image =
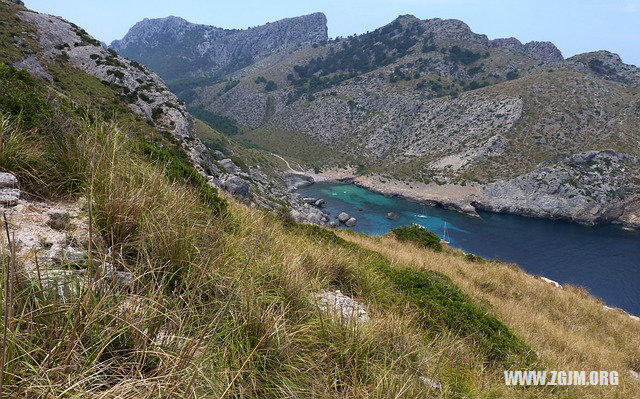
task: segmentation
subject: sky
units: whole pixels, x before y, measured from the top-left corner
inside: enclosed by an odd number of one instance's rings
[[[371,31],[390,22],[399,15],[412,14],[422,19],[433,18],[454,18],[466,22],[474,32],[485,34],[491,39],[501,37],[516,37],[524,43],[531,40],[552,41],[562,52],[566,58],[579,53],[605,49],[619,54],[624,62],[640,66],[640,0],[407,0],[208,0],[121,0],[99,1],[73,0],[24,0],[28,7],[37,11],[60,16],[81,26],[97,39],[109,43],[124,36],[130,27],[142,19],[164,17],[171,15],[179,16],[191,22],[226,28],[246,28],[281,19],[321,11],[328,16],[329,37],[346,36]]]

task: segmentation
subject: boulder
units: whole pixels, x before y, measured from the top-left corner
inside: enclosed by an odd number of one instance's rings
[[[12,174],[3,172],[0,172],[0,189],[8,188],[13,189],[17,189],[18,187],[18,180],[16,176]]]
[[[50,227],[55,230],[65,230],[68,226],[70,217],[68,211],[61,209],[52,209],[46,212],[47,220],[46,224]]]
[[[237,174],[241,171],[240,170],[237,166],[232,160],[227,158],[220,161],[219,162],[220,165],[226,169],[229,173],[233,174]]]
[[[304,203],[311,204],[315,204],[316,200],[317,202],[318,200],[317,198],[309,197],[305,197],[301,199]]]
[[[341,212],[338,216],[338,220],[342,223],[346,223],[350,218],[350,217],[347,213],[343,212]]]
[[[369,317],[364,305],[352,298],[343,294],[340,290],[332,291],[327,290],[313,295],[319,308],[324,312],[328,314],[345,326],[355,322],[356,326],[360,325],[369,321]]]
[[[248,196],[250,187],[249,182],[245,180],[238,177],[233,177],[223,183],[222,187],[228,192],[235,197],[239,197],[244,198]]]
[[[399,217],[396,213],[392,212],[388,212],[385,217],[390,220],[395,220],[399,218]]]
[[[352,217],[345,222],[346,227],[347,226],[350,227],[354,227],[357,223],[357,219]]]
[[[9,193],[9,190],[0,190],[0,206],[10,207],[14,207],[18,204],[19,196],[19,191],[15,190],[11,190]],[[17,195],[13,194],[17,192]]]
[[[17,206],[21,193],[18,187],[18,180],[16,176],[12,174],[2,172],[4,173],[0,173],[0,206],[9,207]]]
[[[323,207],[327,204],[325,204],[325,200],[323,199],[317,199],[319,200],[315,201],[314,205],[317,207]]]
[[[330,228],[338,228],[339,226],[339,222],[335,221],[332,221],[327,224],[327,226]]]

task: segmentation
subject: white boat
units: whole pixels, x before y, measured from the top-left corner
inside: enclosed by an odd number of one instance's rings
[[[422,214],[416,214],[416,217],[419,218],[425,219],[429,217],[428,216],[426,212],[426,208],[423,204],[423,210]]]

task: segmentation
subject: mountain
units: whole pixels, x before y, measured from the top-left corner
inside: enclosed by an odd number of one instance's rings
[[[111,43],[111,47],[123,55],[139,61],[150,67],[168,81],[181,80],[188,78],[216,78],[233,72],[277,52],[289,52],[328,40],[325,14],[317,13],[295,18],[291,18],[244,30],[229,30],[210,26],[194,24],[174,16],[158,19],[146,19],[133,26],[122,40],[117,40]],[[170,60],[165,56],[172,53]]]
[[[514,397],[565,398],[637,397],[640,392],[638,318],[608,307],[581,288],[556,285],[516,268],[447,247],[432,233],[415,226],[402,227],[382,237],[371,237],[299,223],[269,209],[269,201],[292,206],[278,196],[278,181],[260,175],[274,172],[273,156],[255,148],[247,149],[192,117],[153,71],[104,48],[80,27],[61,18],[34,12],[12,1],[0,0],[0,228],[0,254],[3,345],[0,396],[33,398],[67,396],[88,398],[227,397],[258,398],[309,397],[319,398]],[[611,385],[535,387],[535,392],[504,384],[503,370],[611,370]],[[212,147],[206,150],[197,135]]]
[[[577,55],[566,60],[551,42],[522,43],[514,38],[489,40],[485,35],[477,34],[461,21],[436,19],[421,20],[407,14],[370,33],[328,41],[287,54],[280,53],[261,59],[213,84],[206,82],[175,88],[193,112],[214,125],[248,143],[291,158],[306,166],[327,172],[346,168],[356,183],[382,192],[440,204],[472,214],[481,209],[542,217],[567,219],[588,225],[612,222],[640,228],[639,201],[640,135],[637,128],[640,118],[640,68],[624,64],[618,55],[603,51]],[[168,62],[179,62],[172,54],[165,55]],[[142,53],[129,56],[144,62]]]
[[[318,209],[302,202],[298,197],[288,192],[283,175],[271,172],[268,161],[262,163],[262,168],[248,167],[242,158],[273,158],[270,154],[254,150],[247,150],[234,145],[217,132],[192,118],[185,106],[166,86],[163,80],[154,72],[137,62],[126,59],[112,49],[106,49],[96,40],[92,38],[80,27],[63,19],[32,12],[24,12],[20,17],[36,28],[40,35],[39,46],[39,56],[29,55],[13,63],[14,67],[27,69],[32,73],[54,83],[61,78],[42,64],[54,62],[59,66],[63,65],[94,77],[117,93],[120,103],[155,127],[167,133],[178,142],[206,183],[226,191],[247,202],[253,202],[275,213],[284,206],[288,209],[293,209],[299,220],[310,220],[320,223],[327,220],[326,215]],[[197,134],[208,135],[209,139],[216,141],[216,152],[211,151],[197,138]],[[290,24],[291,30],[297,25]],[[59,67],[55,72],[61,72]]]

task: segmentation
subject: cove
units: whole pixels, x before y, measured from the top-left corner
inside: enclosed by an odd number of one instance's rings
[[[640,315],[640,231],[627,231],[616,225],[587,227],[568,222],[530,218],[514,215],[480,212],[481,218],[472,218],[454,211],[426,206],[396,197],[388,197],[351,184],[337,183],[317,183],[298,189],[300,196],[322,198],[327,202],[325,210],[334,218],[343,211],[358,219],[358,223],[352,230],[369,235],[382,235],[395,227],[417,223],[443,237],[445,222],[451,246],[486,258],[516,263],[528,273],[543,276],[563,284],[569,284],[586,288],[591,294],[602,299],[608,306],[619,307],[634,315]],[[395,220],[389,220],[384,216],[389,212],[395,212],[399,217]]]

